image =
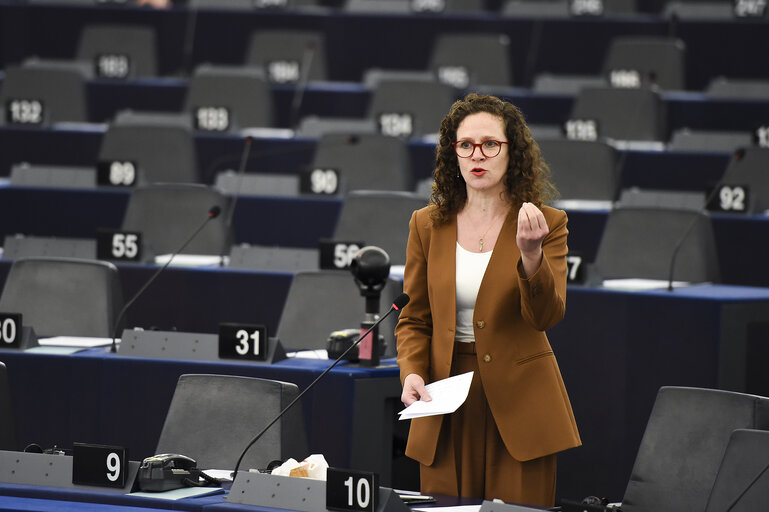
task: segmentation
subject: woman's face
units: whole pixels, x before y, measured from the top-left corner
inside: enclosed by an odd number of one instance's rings
[[[470,156],[464,157],[457,156],[460,172],[465,181],[468,191],[475,190],[479,192],[502,191],[504,188],[503,179],[506,173],[509,159],[508,145],[502,118],[486,112],[481,112],[468,115],[460,123],[457,129],[457,151],[465,151]],[[485,156],[493,155],[496,151],[500,152],[495,156]],[[471,146],[471,144],[482,144],[479,146]],[[495,141],[504,143],[499,146]]]

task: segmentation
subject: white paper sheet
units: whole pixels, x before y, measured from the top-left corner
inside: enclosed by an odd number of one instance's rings
[[[177,489],[161,492],[139,492],[129,493],[128,496],[136,496],[157,499],[174,500],[178,500],[186,498],[199,496],[223,493],[225,491],[221,488],[209,487],[185,487]]]
[[[176,254],[171,262],[169,266],[174,267],[212,267],[227,266],[229,263],[229,256],[215,255],[180,254]],[[173,254],[163,254],[155,256],[154,260],[157,265],[165,265]]]
[[[71,336],[58,336],[54,337],[42,338],[38,339],[39,345],[44,346],[72,347],[83,348],[90,348],[104,346],[110,346],[112,343],[112,338],[93,337]]]
[[[399,412],[400,419],[403,420],[426,416],[445,414],[454,412],[466,400],[472,380],[474,371],[466,373],[431,383],[425,386],[432,400],[428,402],[421,400],[415,402],[405,409]]]
[[[604,280],[602,283],[602,287],[612,289],[630,291],[640,291],[658,289],[666,289],[668,286],[668,280],[643,279],[637,278],[625,278],[623,279],[616,279]],[[691,283],[680,281],[673,281],[673,287],[678,287],[687,286]]]

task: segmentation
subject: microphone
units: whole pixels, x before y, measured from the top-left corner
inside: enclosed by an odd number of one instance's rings
[[[118,329],[123,318],[128,309],[144,292],[149,286],[169,265],[176,256],[183,251],[186,247],[198,234],[206,226],[208,222],[219,216],[221,212],[221,206],[215,205],[209,209],[207,217],[174,253],[172,253],[167,262],[155,272],[139,290],[131,298],[123,307],[120,311],[114,324],[111,348],[110,350],[113,354],[117,352],[116,339],[118,335]]]
[[[394,311],[399,311],[409,302],[410,298],[406,293],[402,293],[396,297],[388,311],[382,316],[370,327],[352,344],[327,368],[301,392],[271,421],[249,442],[239,457],[232,475],[234,481],[237,476],[242,460],[247,452],[266,432],[271,426],[275,423],[296,403],[301,399],[304,394],[316,385],[319,380],[323,377],[334,367],[374,329],[386,318]]]
[[[295,89],[291,105],[289,122],[292,129],[297,127],[299,120],[299,113],[304,93],[308,85],[311,66],[316,50],[314,42],[308,42],[304,50],[301,63],[300,77]]]
[[[238,177],[236,188],[230,204],[230,208],[227,215],[226,222],[227,227],[231,227],[232,225],[235,207],[241,191],[243,177],[245,170],[246,164],[248,160],[253,140],[251,136],[247,136],[244,142],[243,150],[239,164],[237,177]]]
[[[197,15],[198,8],[191,6],[187,7],[189,14],[187,17],[185,28],[184,27],[182,54],[182,68],[180,74],[183,76],[192,74],[194,66],[193,62],[194,56],[194,42],[196,29]]]
[[[703,208],[698,211],[698,215],[693,218],[692,222],[688,225],[683,234],[678,240],[673,250],[671,257],[668,275],[668,284],[667,291],[672,292],[673,290],[673,280],[675,263],[679,252],[684,242],[696,225],[700,215],[703,211],[707,209],[707,206],[713,199],[718,192],[724,178],[718,180],[713,188],[706,197]],[[734,154],[734,158],[739,160],[739,159],[743,158],[745,152],[744,148],[738,148]]]

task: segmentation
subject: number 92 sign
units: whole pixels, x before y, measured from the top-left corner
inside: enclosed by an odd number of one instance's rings
[[[374,473],[354,471],[334,468],[328,468],[326,486],[326,506],[328,510],[347,511],[363,511],[376,512],[379,489],[378,482],[378,475]]]

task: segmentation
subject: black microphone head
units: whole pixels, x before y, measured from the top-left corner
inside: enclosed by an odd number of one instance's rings
[[[743,159],[747,150],[743,147],[741,147],[736,149],[733,155],[733,158],[738,161]]]
[[[401,309],[406,305],[407,305],[410,300],[410,297],[405,293],[401,293],[393,302],[393,306],[396,310],[400,310]]]
[[[213,205],[210,209],[208,213],[210,218],[215,218],[219,216],[221,212],[221,207],[217,205]]]

